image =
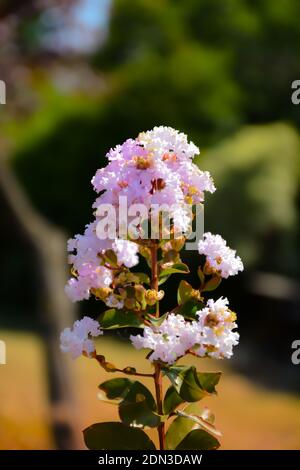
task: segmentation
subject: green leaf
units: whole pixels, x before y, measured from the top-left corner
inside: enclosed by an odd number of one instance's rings
[[[194,366],[171,366],[171,367],[163,369],[164,372],[168,377],[175,388],[177,392],[184,401],[191,402],[199,401],[204,397],[208,395],[208,392],[202,388],[199,382],[196,369]]]
[[[131,274],[135,274],[133,275],[136,276],[141,284],[150,284],[150,279],[148,275],[144,273],[140,272],[135,272]]]
[[[117,378],[106,381],[99,385],[99,389],[104,391],[106,394],[108,399],[114,399],[121,398],[121,399],[131,403],[136,403],[145,400],[150,410],[156,411],[156,403],[151,393],[142,383],[138,381],[125,378]]]
[[[183,403],[183,400],[177,392],[173,385],[171,385],[168,389],[165,395],[163,405],[164,414],[168,415],[169,414],[173,412],[177,407],[178,406]]]
[[[161,285],[167,281],[171,275],[170,273],[169,275],[168,275],[161,277],[160,276],[159,283],[157,284]]]
[[[176,313],[180,314],[185,317],[184,318],[188,319],[193,320],[197,319],[196,314],[197,311],[201,310],[204,306],[204,304],[200,301],[196,299],[190,298],[176,309]]]
[[[186,281],[182,280],[179,285],[178,290],[177,296],[178,304],[180,305],[187,301],[190,297],[191,298],[194,291],[193,287],[188,283]]]
[[[166,434],[166,445],[168,450],[173,450],[177,448],[177,447],[190,431],[194,429],[199,427],[197,423],[184,417],[179,416],[172,422]],[[189,405],[185,409],[186,413],[199,412],[199,405],[194,403]]]
[[[138,381],[130,381],[132,382],[128,390],[128,391],[124,397],[124,401],[125,400],[128,402],[134,403],[145,400],[150,410],[156,411],[156,403],[151,392],[148,389],[148,388]]]
[[[203,428],[206,431],[213,435],[218,437],[222,436],[221,431],[217,430],[213,423],[206,419],[200,415],[195,414],[198,412],[197,409],[195,413],[192,411],[194,410],[188,410],[188,406],[184,411],[177,411],[176,413],[179,417],[187,420],[197,424],[199,428]]]
[[[145,399],[141,401],[134,402],[130,402],[125,399],[120,403],[119,408],[119,415],[122,422],[127,425],[135,427],[157,427],[160,423],[160,417],[149,408]]]
[[[197,373],[198,380],[203,390],[204,390],[211,394],[216,394],[216,390],[215,388],[218,383],[219,383],[221,376],[222,372],[205,372],[201,373]]]
[[[104,382],[100,384],[98,388],[103,391],[106,395],[108,399],[112,400],[117,399],[122,399],[125,397],[129,390],[132,385],[133,381],[127,378],[116,378]]]
[[[203,288],[202,289],[203,292],[207,292],[215,290],[220,284],[222,280],[221,276],[215,275],[213,276],[212,276],[210,280],[205,283]]]
[[[205,281],[205,275],[202,270],[200,266],[197,271],[198,276],[200,280],[201,285],[203,285]]]
[[[114,422],[108,422],[104,423],[96,423],[87,428],[83,431],[85,444],[91,450],[155,450],[155,447],[153,443],[149,438],[141,429],[129,427],[122,423]]]
[[[152,325],[157,327],[161,325],[166,318],[167,318],[169,314],[168,312],[159,317],[158,318],[151,315],[152,316],[148,315],[146,316],[147,320],[149,320],[150,321]]]
[[[107,310],[102,314],[100,315],[99,320],[100,325],[102,329],[113,329],[130,327],[143,328],[143,324],[136,314],[132,312],[124,310],[120,310],[112,308],[112,309]]]
[[[188,267],[186,264],[180,263],[176,263],[178,264],[174,264],[171,266],[166,268],[161,271],[159,277],[160,279],[172,274],[175,273],[185,274],[190,272]]]
[[[186,436],[180,443],[176,448],[176,450],[215,450],[219,448],[220,444],[218,440],[210,434],[205,431],[201,429],[196,429],[187,434]]]

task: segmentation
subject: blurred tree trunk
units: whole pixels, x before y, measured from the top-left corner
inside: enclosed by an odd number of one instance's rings
[[[38,214],[31,205],[7,163],[0,159],[0,195],[8,207],[13,219],[17,222],[17,226],[22,238],[31,245],[33,253],[33,264],[36,271],[39,285],[37,291],[38,314],[45,346],[48,382],[49,388],[51,426],[56,447],[60,449],[75,449],[80,447],[76,413],[75,392],[72,374],[70,359],[61,353],[59,349],[59,334],[63,328],[72,324],[76,316],[75,308],[67,299],[64,292],[64,287],[67,275],[65,262],[66,252],[66,237],[64,233],[51,225]]]

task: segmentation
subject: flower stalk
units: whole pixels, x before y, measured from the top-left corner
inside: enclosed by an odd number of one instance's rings
[[[158,414],[161,415],[163,414],[163,398],[162,375],[160,363],[156,362],[154,366],[155,368],[154,378],[155,386],[156,398]],[[158,244],[153,242],[151,249],[151,287],[158,292],[158,258],[157,260]],[[164,422],[161,422],[158,427],[158,431],[160,450],[165,450],[165,426]],[[156,318],[159,318],[160,314],[159,307],[159,300],[157,300],[156,305]]]

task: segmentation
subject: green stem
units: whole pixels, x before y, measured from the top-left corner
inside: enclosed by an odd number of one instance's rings
[[[159,363],[155,363],[155,370],[154,377],[156,397],[157,406],[157,410],[159,415],[163,415],[163,399],[162,380],[162,376],[161,367]],[[158,247],[156,243],[154,242],[151,247],[151,287],[158,292],[158,268],[157,255]],[[165,450],[165,426],[162,421],[158,427],[159,445],[161,450]],[[159,301],[157,301],[156,306],[156,316],[158,319],[160,315],[159,310]]]

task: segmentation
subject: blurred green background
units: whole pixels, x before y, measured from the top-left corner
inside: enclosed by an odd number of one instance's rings
[[[115,411],[97,401],[96,390],[104,374],[84,358],[73,365],[58,352],[58,331],[73,317],[81,313],[97,314],[99,303],[85,302],[77,312],[62,293],[67,271],[65,245],[66,237],[82,231],[92,217],[91,205],[94,197],[90,181],[97,168],[105,165],[105,155],[109,148],[156,125],[168,125],[185,132],[202,151],[195,163],[213,175],[218,191],[206,199],[205,230],[222,234],[244,259],[245,273],[237,279],[228,280],[215,294],[228,296],[233,309],[237,311],[241,337],[234,359],[220,365],[227,370],[220,395],[211,406],[217,413],[217,424],[224,432],[223,449],[299,449],[300,437],[300,367],[291,363],[291,343],[300,337],[300,132],[300,108],[291,102],[292,82],[300,77],[300,4],[298,0],[110,0],[48,0],[40,1],[0,0],[0,79],[6,82],[6,105],[0,105],[0,203],[2,219],[1,242],[0,337],[7,345],[7,365],[0,365],[0,449],[74,448],[83,446],[79,430],[96,419],[116,418]],[[120,339],[106,338],[102,347],[117,360],[121,353],[135,362],[134,352]],[[178,279],[171,279],[165,307],[172,303]],[[220,364],[203,361],[206,369],[218,369]],[[186,258],[193,263],[193,254],[185,253]],[[73,412],[72,403],[76,403],[76,418]]]

